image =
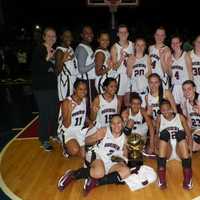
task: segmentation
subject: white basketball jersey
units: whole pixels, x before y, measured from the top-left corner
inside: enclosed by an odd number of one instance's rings
[[[163,72],[163,70],[161,64],[159,52],[159,49],[156,48],[155,45],[153,45],[149,47],[149,55],[151,59],[152,71],[152,73],[155,73],[159,75],[162,80],[163,84],[163,88],[166,89],[170,88],[169,87],[169,80],[167,74]],[[165,48],[168,46],[163,46],[163,48]]]
[[[100,154],[101,158],[103,158],[104,162],[106,160],[110,160],[113,154],[114,155],[115,155],[123,157],[123,148],[125,144],[126,140],[126,137],[124,133],[122,133],[119,137],[115,138],[112,133],[110,127],[107,127],[107,130],[105,136],[97,146],[97,153]]]
[[[114,97],[112,100],[112,101],[109,102],[104,99],[103,95],[99,95],[99,102],[100,102],[99,106],[100,108],[97,114],[96,122],[101,126],[99,127],[105,127],[109,125],[111,119],[114,114],[117,114],[118,100],[116,94]]]
[[[65,48],[65,47],[58,46],[56,49],[56,50],[60,50],[64,52],[72,52],[69,54],[73,57],[72,59],[65,62],[64,64],[63,71],[64,71],[63,75],[66,74],[72,75],[76,76],[78,74],[77,61],[75,56],[74,55],[74,49],[73,51],[72,47]]]
[[[153,96],[149,93],[148,92],[147,99],[147,106],[151,106],[153,111],[153,112],[152,116],[154,120],[156,119],[158,114],[159,108],[159,96],[155,97]]]
[[[148,81],[146,77],[144,76],[148,73],[147,62],[147,55],[144,55],[144,57],[137,59],[139,58],[136,58],[136,62],[133,67],[133,71],[131,79],[132,88],[132,92],[136,92],[140,93],[145,92],[148,86]]]
[[[195,130],[200,130],[200,114],[199,114],[193,110],[193,106],[190,104],[189,100],[186,100],[186,106],[188,117],[190,118],[191,122],[191,128]],[[200,100],[200,94],[198,97],[198,103]]]
[[[161,113],[160,117],[161,115],[160,127],[159,132],[160,132],[166,129],[170,134],[170,139],[176,139],[176,132],[180,130],[184,130],[184,129],[181,122],[179,114],[175,114],[175,116],[171,121],[167,120]]]
[[[189,79],[188,71],[187,70],[187,66],[185,58],[186,52],[183,52],[181,56],[177,59],[173,56],[172,57],[172,68],[171,66],[172,72],[172,85],[182,85],[182,84],[184,81]]]
[[[136,115],[132,115],[131,110],[130,108],[129,110],[129,119],[132,119],[134,122],[134,126],[132,130],[132,133],[137,133],[141,135],[141,136],[145,136],[147,132],[147,130],[148,128],[144,118],[141,113],[141,111],[139,111]],[[143,131],[146,130],[145,132]]]
[[[119,43],[115,43],[115,45],[117,52],[117,61],[121,60],[120,59],[121,53],[122,50],[125,57],[125,59],[122,63],[117,70],[117,71],[120,75],[120,73],[126,74],[127,61],[129,56],[129,55],[133,54],[134,50],[133,47],[133,43],[130,41],[128,41],[128,46],[125,48],[122,47]]]
[[[196,55],[194,51],[195,50],[192,50],[190,55],[192,60],[192,64],[193,78],[194,82],[196,86],[196,90],[199,94],[200,92],[200,56]]]
[[[86,117],[86,99],[82,99],[84,100],[78,105],[72,98],[73,97],[68,97],[67,99],[73,102],[71,103],[74,104],[75,104],[75,108],[73,110],[71,114],[71,124],[69,128],[67,129],[74,127],[79,128],[81,130],[84,126],[85,121]],[[58,129],[58,133],[60,133],[60,130],[64,128],[65,129],[66,129],[63,124],[63,121],[62,112],[61,108],[60,108],[58,120],[58,125],[59,123]]]
[[[60,50],[63,52],[72,52],[70,53],[73,58],[72,59],[65,62],[62,70],[57,77],[58,89],[58,96],[60,101],[62,101],[68,96],[72,95],[73,90],[73,86],[75,79],[76,81],[76,77],[78,74],[77,61],[75,57],[74,56],[74,52],[72,48],[71,47],[67,48],[59,46],[56,50]]]
[[[103,84],[106,78],[111,77],[112,77],[111,74],[111,70],[109,71],[105,74],[101,76],[96,76],[95,84],[96,90],[97,88],[98,93],[103,93]],[[103,53],[105,57],[104,64],[103,62],[103,67],[107,68],[108,66],[108,61],[110,58],[110,52],[107,50],[102,49],[98,49],[95,51],[95,55],[99,52]]]
[[[86,64],[86,66],[91,64],[94,63],[94,53],[91,47],[85,44],[81,43],[80,42],[79,46],[83,47],[86,51],[88,55],[87,59],[86,60],[85,66]],[[86,79],[84,80],[89,79],[94,79],[96,78],[95,67],[93,68],[85,74],[81,75],[81,78]]]

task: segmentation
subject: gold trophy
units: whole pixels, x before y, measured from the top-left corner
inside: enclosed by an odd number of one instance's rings
[[[144,141],[142,139],[141,135],[140,135],[136,133],[131,133],[128,137],[127,143],[128,151],[128,166],[132,168],[133,167],[138,167],[142,165],[143,165],[143,157],[142,152],[144,144]]]

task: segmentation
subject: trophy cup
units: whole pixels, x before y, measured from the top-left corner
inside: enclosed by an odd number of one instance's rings
[[[128,136],[127,144],[128,146],[128,165],[130,168],[137,167],[141,167],[139,166],[143,165],[143,157],[142,152],[144,144],[144,141],[142,139],[141,135],[140,135],[136,133],[133,133]]]

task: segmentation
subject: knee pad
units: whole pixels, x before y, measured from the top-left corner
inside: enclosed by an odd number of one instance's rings
[[[176,139],[178,143],[185,139],[185,132],[180,130],[176,132]]]
[[[160,140],[162,140],[166,142],[168,142],[170,139],[170,134],[165,128],[164,130],[160,132]]]
[[[194,134],[193,136],[193,140],[198,144],[200,144],[200,135]]]

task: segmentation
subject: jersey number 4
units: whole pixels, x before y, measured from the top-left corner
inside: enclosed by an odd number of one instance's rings
[[[179,72],[177,70],[174,75],[177,80],[179,80],[180,76],[179,78]]]

